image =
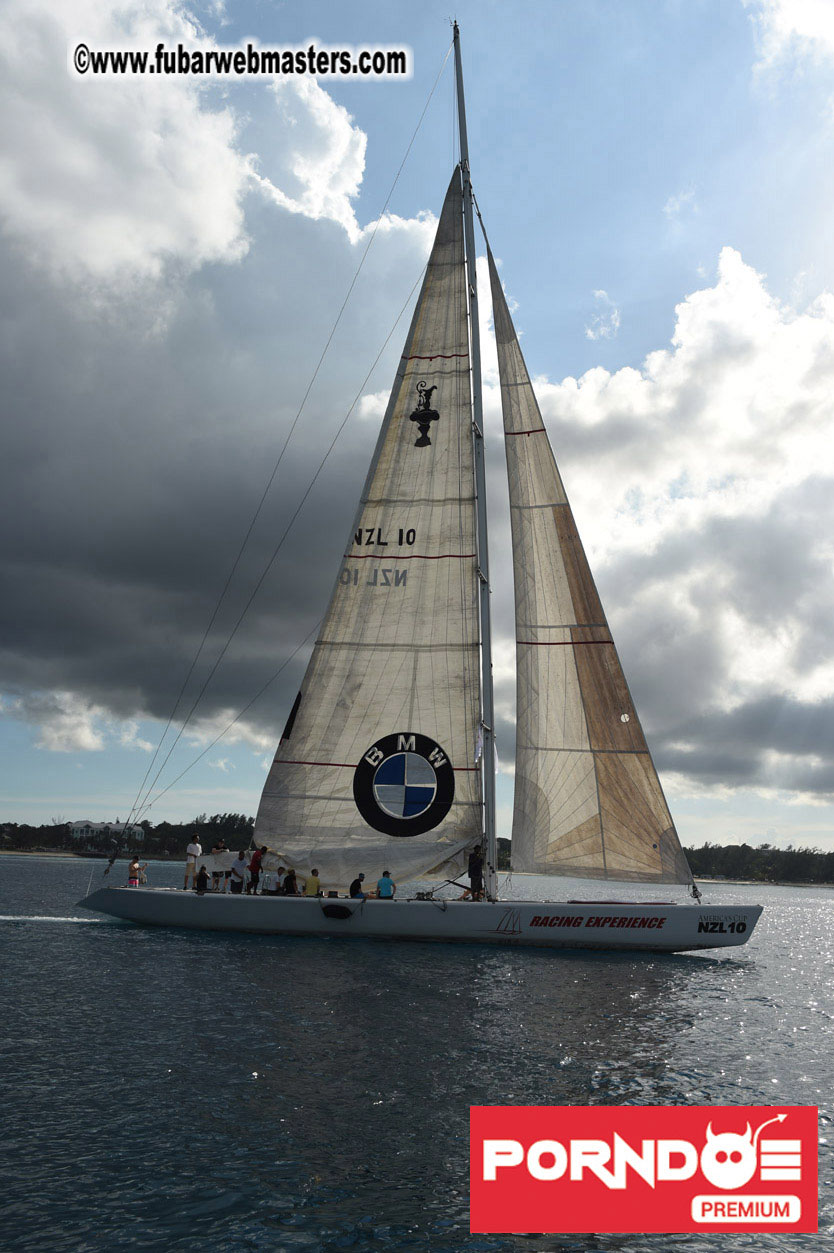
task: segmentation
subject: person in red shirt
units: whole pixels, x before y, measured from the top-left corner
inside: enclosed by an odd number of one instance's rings
[[[267,847],[263,846],[260,850],[256,849],[251,856],[249,866],[250,879],[246,889],[247,894],[257,894],[257,890],[260,876],[262,859],[267,851]]]

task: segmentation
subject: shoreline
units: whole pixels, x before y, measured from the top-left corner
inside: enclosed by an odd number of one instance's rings
[[[766,881],[700,877],[696,877],[695,882],[706,887],[720,885],[754,887],[760,888],[779,887],[834,889],[834,882],[784,881]],[[110,856],[90,857],[70,851],[58,850],[28,850],[0,849],[0,857],[7,856],[62,858],[85,861],[108,861]],[[165,864],[173,864],[184,863],[184,859],[147,856],[147,861]],[[117,854],[116,860],[130,861],[131,854]]]
[[[0,849],[0,856],[8,855],[13,856],[63,857],[81,860],[95,860],[70,851],[56,850],[33,850],[23,849],[19,850],[9,849]]]
[[[723,878],[695,877],[696,884],[702,884],[707,887],[719,885],[736,886],[744,886],[764,888],[770,887],[834,888],[834,882],[788,881],[777,880],[773,881],[727,879]]]
[[[82,853],[78,853],[68,850],[62,850],[0,849],[0,856],[12,856],[62,858],[86,861],[100,861],[105,862],[109,861],[110,854],[92,857]],[[185,859],[153,857],[149,855],[148,860],[165,863],[175,863],[180,859],[183,863]],[[130,861],[133,854],[127,853],[118,853],[116,860]]]

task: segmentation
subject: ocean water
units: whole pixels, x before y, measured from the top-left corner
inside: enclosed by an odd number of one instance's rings
[[[202,1250],[348,1250],[505,1251],[834,1250],[834,1174],[830,1146],[834,1057],[834,892],[824,889],[715,886],[708,900],[761,901],[767,908],[750,944],[721,955],[637,955],[201,934],[140,928],[84,914],[74,903],[101,880],[102,862],[5,856],[0,857],[0,1009],[1,1063],[0,1246],[5,1250]],[[565,1236],[468,1234],[468,1111],[470,1104],[608,1104],[817,1104],[820,1108],[820,1231],[819,1235]],[[554,885],[516,877],[518,896],[554,895]],[[175,884],[182,868],[151,865],[152,883]]]

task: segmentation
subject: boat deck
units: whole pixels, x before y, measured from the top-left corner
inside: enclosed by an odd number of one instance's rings
[[[391,900],[314,897],[253,896],[195,892],[172,888],[102,888],[79,902],[80,907],[139,924],[235,932],[305,936],[485,942],[522,946],[677,951],[744,945],[763,910],[760,905],[716,906],[662,902],[548,902],[514,901],[486,902],[404,899]]]

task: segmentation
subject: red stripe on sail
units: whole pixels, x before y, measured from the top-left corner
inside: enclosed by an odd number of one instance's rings
[[[288,764],[323,767],[335,767],[356,769],[355,763],[341,763],[297,760],[277,760],[272,764]]]
[[[426,360],[431,361],[435,359],[445,359],[468,358],[469,353],[458,353],[454,354],[434,354],[429,356],[419,355],[403,356],[402,360]]]
[[[565,641],[540,641],[516,640],[517,644],[532,646],[556,647],[561,646],[576,646],[602,644],[613,644],[613,640],[610,639],[606,640],[576,641],[573,640]]]
[[[460,559],[474,559],[477,555],[473,553],[471,554],[447,554],[434,556],[418,554],[400,554],[392,556],[388,559],[395,561],[416,559],[429,560]],[[345,555],[344,559],[355,559],[359,560],[368,559],[384,560],[387,555],[374,553],[372,554],[349,554]]]
[[[309,766],[324,767],[346,768],[357,769],[356,765],[352,763],[342,763],[296,760],[275,760],[273,764],[278,765],[289,764]],[[474,767],[452,767],[455,772],[479,772],[479,766]]]

